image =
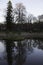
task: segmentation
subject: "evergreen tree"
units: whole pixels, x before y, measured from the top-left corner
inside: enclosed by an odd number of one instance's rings
[[[12,23],[14,19],[12,18],[14,18],[13,15],[13,10],[11,1],[9,1],[8,4],[6,17],[6,29],[9,31],[13,30],[12,29]]]

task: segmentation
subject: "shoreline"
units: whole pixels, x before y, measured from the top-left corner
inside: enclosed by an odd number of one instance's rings
[[[10,32],[8,33],[2,32],[0,34],[0,39],[3,40],[18,40],[31,39],[43,39],[43,33],[31,33],[27,32],[29,33],[25,32],[18,33]]]

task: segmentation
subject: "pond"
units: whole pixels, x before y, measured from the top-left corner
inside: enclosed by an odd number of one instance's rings
[[[43,65],[43,41],[41,40],[37,40],[33,39],[35,40],[31,39],[26,39],[22,41],[18,41],[6,40],[0,40],[0,65]]]

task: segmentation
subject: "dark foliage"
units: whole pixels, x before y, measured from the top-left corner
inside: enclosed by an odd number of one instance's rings
[[[7,30],[11,31],[12,30],[12,26],[13,18],[13,10],[11,1],[9,1],[8,4],[6,17],[6,26]]]
[[[19,24],[18,22],[18,24],[12,23],[12,29],[11,27],[13,33],[14,32],[43,32],[43,22],[37,23],[36,22],[32,24],[32,23]],[[6,24],[0,24],[0,31],[6,31]]]
[[[16,16],[17,14],[16,18],[16,22],[15,23],[13,22],[14,18],[13,14],[14,16],[13,11],[11,0],[10,2],[9,0],[7,9],[6,14],[6,23],[4,24],[0,24],[0,31],[9,31],[13,32],[11,31],[18,32],[43,32],[43,21],[41,22],[39,18],[39,22],[34,22],[32,25],[31,20],[31,18],[29,23],[29,20],[27,24],[26,16],[24,10],[25,12],[25,8],[26,7],[22,6],[22,4],[19,4],[19,7],[18,5],[15,12]],[[20,6],[21,5],[21,8]],[[31,16],[32,16],[32,15],[31,14]],[[41,18],[42,18],[42,17],[41,16]],[[19,23],[16,23],[17,22]]]

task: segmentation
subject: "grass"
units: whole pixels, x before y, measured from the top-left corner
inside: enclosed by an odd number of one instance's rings
[[[5,39],[12,40],[18,40],[31,39],[43,39],[43,33],[35,33],[23,32],[0,32],[0,39],[7,40]]]

